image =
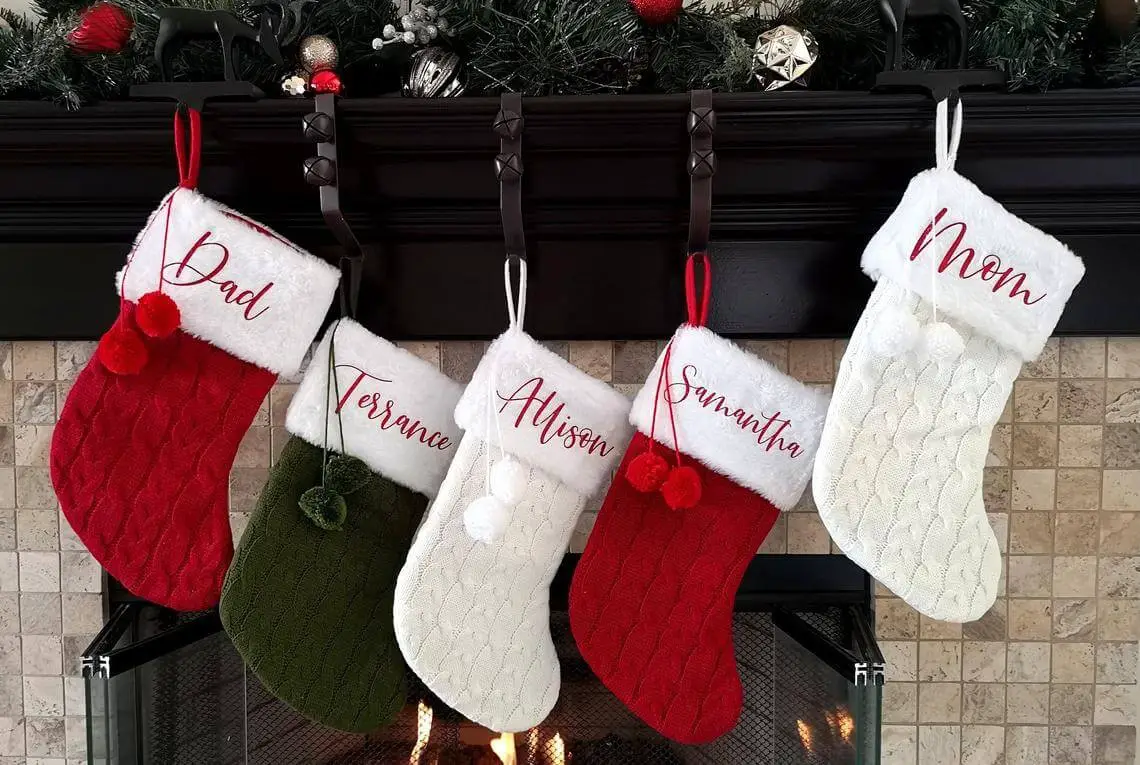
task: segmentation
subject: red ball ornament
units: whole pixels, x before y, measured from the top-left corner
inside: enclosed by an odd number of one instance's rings
[[[130,16],[121,8],[109,2],[97,2],[81,12],[77,24],[66,36],[70,49],[76,54],[118,54],[125,49],[133,29],[134,23]]]
[[[661,489],[666,505],[674,510],[683,510],[692,508],[701,500],[702,488],[700,476],[696,470],[689,466],[678,466],[671,470]]]
[[[634,458],[626,469],[626,477],[630,484],[639,492],[646,493],[658,490],[665,481],[669,473],[669,465],[661,455],[651,451],[646,451]]]
[[[317,93],[329,93],[339,95],[342,93],[343,85],[339,77],[336,72],[330,69],[325,69],[316,72],[311,76],[310,85],[313,91]]]
[[[148,351],[138,333],[117,323],[101,337],[95,355],[110,372],[120,375],[131,375],[139,373],[146,365],[148,358]]]
[[[674,21],[682,10],[684,0],[630,0],[632,6],[639,17],[649,24],[654,25],[666,24]]]
[[[136,313],[136,321],[142,332],[153,338],[166,338],[180,326],[180,312],[176,303],[165,293],[153,291],[143,295],[138,302]]]

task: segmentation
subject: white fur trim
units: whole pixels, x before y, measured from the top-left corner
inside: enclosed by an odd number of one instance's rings
[[[631,434],[626,420],[630,406],[626,397],[546,349],[521,330],[509,330],[492,343],[460,399],[454,415],[459,427],[492,444],[501,447],[525,462],[548,473],[585,496],[592,495],[609,479]]]
[[[358,457],[379,474],[429,497],[435,497],[454,455],[461,435],[451,416],[463,388],[423,360],[373,334],[353,320],[344,319],[327,330],[287,411],[286,430],[316,446],[324,445],[327,404],[329,448]],[[340,392],[327,393],[329,345],[335,331],[336,382]],[[343,425],[343,444],[336,414],[337,402],[342,401],[340,421]]]
[[[928,302],[1014,351],[1027,361],[1037,357],[1056,325],[1070,295],[1084,274],[1083,262],[1062,243],[1011,214],[966,179],[951,170],[930,169],[914,177],[897,209],[870,241],[862,257],[863,270],[877,282],[882,276],[922,296]]]
[[[325,317],[339,279],[339,271],[257,223],[196,192],[179,187],[166,196],[137,239],[126,267],[117,276],[121,294],[132,302],[158,288],[163,259],[163,241],[166,236],[166,272],[163,289],[179,306],[184,331],[219,347],[242,359],[280,375],[296,374]],[[167,205],[173,205],[166,232]]]
[[[673,449],[668,400],[673,400],[673,412],[681,451],[766,498],[782,511],[797,504],[810,478],[828,404],[827,396],[776,370],[773,366],[704,328],[686,325],[678,329],[671,342],[668,385],[662,385],[655,428],[652,424],[654,399],[665,356],[663,352],[633,404],[630,420],[640,432]]]

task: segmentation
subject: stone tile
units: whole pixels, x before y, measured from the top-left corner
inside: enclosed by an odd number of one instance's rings
[[[1012,426],[1008,424],[997,424],[991,433],[987,455],[985,463],[986,467],[1009,467],[1011,456]]]
[[[1005,727],[998,726],[964,725],[962,731],[961,765],[1005,765]]]
[[[962,721],[969,723],[1004,724],[1006,711],[1006,687],[1004,683],[964,683],[962,687]]]
[[[1100,515],[1099,547],[1100,553],[1121,556],[1140,555],[1140,513],[1113,513],[1105,512]]]
[[[917,704],[918,684],[908,682],[889,682],[883,685],[882,716],[883,722],[888,724],[907,723],[917,723]]]
[[[609,382],[613,380],[613,347],[610,341],[571,341],[569,345],[569,359],[572,364],[587,374],[597,379]]]
[[[1054,552],[1058,554],[1075,555],[1096,555],[1100,544],[1097,515],[1089,513],[1058,513],[1054,518]]]
[[[444,374],[461,383],[470,382],[473,373],[486,348],[486,343],[479,341],[452,341],[441,344],[441,370]]]
[[[60,588],[60,570],[59,553],[39,552],[20,552],[19,556],[20,576],[20,587],[22,592],[58,592]]]
[[[917,728],[912,725],[883,725],[881,733],[881,765],[915,765],[917,761],[917,743],[918,739]]]
[[[55,358],[55,346],[53,342],[47,341],[22,341],[14,343],[12,361],[13,380],[34,380],[43,381],[56,379]]]
[[[1140,597],[1140,557],[1107,556],[1099,558],[1098,585],[1098,593],[1099,597],[1118,598],[1135,598]]]
[[[1058,383],[1054,381],[1030,380],[1018,380],[1014,387],[1014,418],[1016,422],[1057,422],[1058,416]]]
[[[789,345],[788,360],[788,374],[802,382],[813,383],[828,383],[834,381],[834,362],[832,340],[792,340]]]
[[[98,632],[103,623],[103,609],[101,596],[97,594],[63,593],[62,600],[63,634],[70,635],[92,633]]]
[[[1136,726],[1114,726],[1098,726],[1093,729],[1094,745],[1094,765],[1134,765],[1136,756]]]
[[[886,676],[892,681],[916,681],[917,675],[918,643],[910,641],[880,641],[880,649],[884,656],[886,667]]]
[[[1007,653],[1007,645],[1003,642],[986,642],[968,641],[963,644],[962,679],[967,682],[974,683],[987,683],[1002,682],[1006,680]]]
[[[1057,471],[1050,469],[1040,469],[1036,470],[1012,470],[1011,508],[1014,512],[1051,511],[1055,504],[1055,485],[1057,481]]]
[[[1095,689],[1094,712],[1094,725],[1136,725],[1136,688],[1135,684],[1123,685],[1106,685],[1098,684]]]
[[[26,739],[27,753],[34,756],[51,757],[65,757],[65,725],[63,717],[27,717],[26,722]]]
[[[1104,470],[1103,475],[1103,509],[1113,511],[1128,511],[1140,508],[1140,470]]]
[[[967,640],[992,641],[1002,641],[1006,640],[1008,633],[1007,601],[1003,598],[998,598],[995,603],[979,620],[962,625],[963,638]]]
[[[1140,338],[1109,338],[1107,342],[1107,365],[1106,372],[1108,378],[1140,378]]]
[[[56,387],[54,383],[34,382],[18,382],[14,384],[13,395],[14,422],[18,424],[53,424],[56,420]]]
[[[14,395],[14,385],[11,381],[5,380],[0,380],[0,424],[10,424],[14,422],[14,407],[13,403]]]
[[[987,517],[996,539],[1000,553],[1005,554],[1009,552],[1010,513],[1001,512],[1003,513],[988,512]]]
[[[949,763],[956,763],[960,762],[961,727],[954,725],[921,725],[919,729],[918,756],[918,765],[945,765]]]
[[[20,620],[19,597],[17,593],[0,593],[0,635],[11,634],[18,634],[20,630]]]
[[[1090,597],[1082,599],[1057,599],[1053,601],[1053,637],[1056,641],[1079,642],[1086,642],[1092,640],[1096,634],[1096,601]]]
[[[97,341],[56,341],[55,346],[55,380],[74,380],[93,356],[97,345]]]
[[[1012,455],[1012,466],[1016,468],[1045,468],[1057,466],[1058,444],[1058,430],[1056,425],[1014,423],[1013,428]]]
[[[0,508],[5,509],[16,508],[15,471],[13,467],[0,466]],[[14,549],[14,516],[10,513],[0,512],[0,549]],[[12,533],[12,541],[9,546],[7,533]]]
[[[269,425],[273,427],[280,427],[284,426],[288,408],[299,385],[278,384],[272,387],[268,396],[270,411],[270,420]]]
[[[73,635],[63,635],[63,649],[64,671],[65,675],[80,675],[82,666],[82,656],[84,652],[94,639],[95,633]]]
[[[1116,380],[1107,382],[1105,402],[1103,413],[1105,422],[1114,424],[1123,423],[1140,423],[1140,383],[1133,381]]]
[[[1105,376],[1106,343],[1104,338],[1060,338],[1060,375],[1064,378],[1099,378]]]
[[[56,510],[24,509],[17,509],[16,513],[17,535],[17,548],[22,551],[38,551],[45,552],[58,550],[59,545],[58,522],[58,514]]]
[[[15,465],[14,426],[6,425],[0,427],[0,465],[8,466]]]
[[[13,676],[0,676],[0,716],[8,717],[13,716],[17,717],[23,715],[23,678],[18,674]]]
[[[1047,556],[1033,555],[1028,556],[1010,555],[1007,560],[1008,582],[1009,595],[1013,598],[1024,597],[1049,597],[1052,592],[1052,558]]]
[[[1054,643],[1052,647],[1052,666],[1051,677],[1053,682],[1060,683],[1091,683],[1094,679],[1094,646],[1089,643]]]
[[[1056,725],[1091,725],[1093,716],[1093,684],[1075,684],[1053,683],[1050,687],[1050,723]]]
[[[920,615],[919,634],[921,640],[960,640],[962,636],[962,624],[949,622],[932,619],[924,615]]]
[[[271,448],[270,427],[259,426],[252,427],[247,431],[239,445],[233,465],[238,468],[268,468],[271,464]]]
[[[544,340],[539,342],[541,345],[555,355],[565,360],[569,360],[570,356],[570,344],[568,341],[550,340]],[[662,351],[664,348],[664,344],[662,344]]]
[[[1105,384],[1103,380],[1081,380],[1079,381],[1062,381],[1059,385],[1059,420],[1063,423],[1101,423],[1105,415]]]
[[[1006,719],[1009,724],[1043,724],[1048,722],[1048,710],[1049,688],[1048,684],[1038,683],[1008,683],[1007,688],[1007,700]]]
[[[20,716],[0,716],[0,756],[21,756],[25,754],[25,719]],[[25,762],[21,759],[15,762]]]
[[[87,552],[70,551],[61,553],[61,588],[63,592],[100,593],[102,589],[102,570],[97,561]]]
[[[85,760],[87,752],[86,722],[83,717],[70,716],[65,718],[65,747],[68,757],[77,757]]]
[[[65,714],[69,716],[86,716],[85,682],[83,677],[64,677]]]
[[[1050,338],[1036,360],[1027,363],[1021,368],[1020,378],[1056,378],[1059,374],[1059,338]]]
[[[956,682],[962,680],[962,643],[955,641],[937,641],[923,640],[919,645],[918,681],[923,682],[939,682],[952,681]]]
[[[271,466],[277,462],[285,445],[292,436],[285,428],[281,427],[270,427],[271,449]]]
[[[57,502],[51,482],[48,468],[26,467],[17,467],[15,471],[16,493],[16,504],[22,509],[53,509],[57,508]]]
[[[1110,424],[1104,426],[1103,443],[1103,452],[1104,466],[1108,468],[1140,468],[1140,424]]]
[[[1100,643],[1096,648],[1096,683],[1114,684],[1135,683],[1137,679],[1137,643]]]
[[[1094,597],[1096,593],[1096,580],[1097,558],[1089,556],[1058,556],[1053,559],[1053,582],[1052,589],[1054,597],[1069,598]]]
[[[1102,475],[1099,469],[1062,468],[1057,471],[1057,510],[1073,512],[1094,511],[1100,508],[1100,490]]]
[[[64,713],[63,690],[62,677],[31,677],[25,676],[23,680],[24,704],[25,714],[31,716],[38,716],[61,717]]]
[[[745,350],[772,364],[775,368],[784,373],[788,371],[789,341],[767,341],[745,340],[741,344]],[[842,351],[837,351],[835,358],[835,367],[838,368],[838,363],[842,356]],[[839,344],[837,340],[836,347]]]
[[[22,671],[22,652],[21,639],[19,635],[0,635],[0,676],[7,675],[20,675]]]
[[[787,553],[792,554],[827,554],[830,550],[830,537],[819,516],[813,513],[795,513],[787,515]]]
[[[22,642],[23,674],[27,676],[42,675],[62,675],[62,644],[61,637],[57,635],[23,635]]]
[[[18,555],[14,552],[0,552],[0,591],[9,592],[18,592],[19,588],[19,578]]]
[[[1003,511],[1009,509],[1011,498],[1011,471],[1004,468],[987,468],[983,472],[983,500],[985,508],[990,511]]]
[[[1008,644],[1008,656],[1007,660],[1008,678],[1009,682],[1034,683],[1049,682],[1050,669],[1050,644],[1041,642],[1014,642]]]
[[[1009,726],[1006,730],[1006,765],[1041,765],[1047,761],[1048,743],[1048,727],[1018,726]]]
[[[432,367],[439,370],[441,362],[441,343],[434,341],[403,341],[396,344],[402,349],[414,356],[426,362]]]
[[[657,358],[656,344],[651,341],[621,341],[613,343],[613,382],[642,385],[650,375]]]
[[[229,523],[231,531],[231,537],[235,550],[236,550],[248,525],[251,515],[250,513],[229,513]]]
[[[1009,550],[1011,554],[1037,554],[1053,552],[1053,522],[1050,514],[1034,512],[1013,513],[1010,524]]]
[[[268,478],[268,468],[234,468],[230,475],[230,512],[250,513],[254,510],[259,496]]]
[[[1140,602],[1128,600],[1103,599],[1097,601],[1098,614],[1097,619],[1097,637],[1102,640],[1140,640]]]
[[[1050,728],[1049,735],[1049,765],[1092,765],[1092,729],[1087,727],[1064,726]]]
[[[12,342],[8,341],[0,341],[0,379],[5,379],[9,380],[13,379],[14,374],[13,365],[13,359],[14,351]]]
[[[1048,640],[1051,634],[1052,613],[1050,600],[1031,600],[1013,599],[1008,602],[1009,638],[1013,640]]]
[[[897,598],[880,598],[876,600],[875,617],[876,634],[879,639],[900,640],[915,640],[918,636],[919,614],[905,602]]]
[[[57,592],[49,593],[20,593],[19,600],[20,626],[19,630],[26,634],[62,634],[61,595]]]
[[[1064,467],[1097,467],[1101,466],[1102,452],[1103,427],[1099,425],[1060,425],[1059,430],[1059,446],[1058,465]]]
[[[55,425],[15,425],[14,430],[14,457],[16,465],[39,467],[47,467],[51,443]]]

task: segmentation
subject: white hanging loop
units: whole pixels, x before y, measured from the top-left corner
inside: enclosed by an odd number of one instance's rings
[[[527,287],[527,265],[525,259],[508,257],[504,262],[504,280],[510,328],[513,331],[521,331],[525,318]],[[516,261],[519,265],[519,285],[518,300],[516,305],[511,275],[511,261]]]
[[[938,102],[936,109],[936,168],[941,169],[953,169],[956,162],[962,130],[963,111],[962,102],[960,98],[956,98],[955,111],[952,126],[948,117],[949,105],[949,99],[944,99]]]
[[[924,328],[922,345],[926,357],[937,362],[951,362],[964,351],[964,341],[959,332],[948,323],[938,319],[938,258],[932,254],[927,260],[929,264],[931,305],[931,323]],[[936,110],[936,165],[939,170],[953,171],[959,148],[962,130],[963,110],[961,98],[956,96],[953,123],[949,118],[949,98],[939,101]],[[933,246],[937,239],[935,212],[932,208],[931,215],[930,245]],[[933,207],[937,208],[940,200],[933,198]]]

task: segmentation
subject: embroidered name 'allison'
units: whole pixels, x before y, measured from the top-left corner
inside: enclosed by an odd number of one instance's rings
[[[162,279],[166,284],[179,287],[190,287],[209,283],[217,286],[227,304],[243,306],[244,319],[251,321],[266,313],[271,307],[261,305],[275,283],[269,282],[257,289],[247,288],[224,276],[224,271],[230,259],[230,251],[223,243],[209,240],[214,233],[206,230],[179,261],[168,264],[163,270]]]
[[[452,446],[452,441],[439,431],[431,431],[418,419],[414,419],[406,413],[397,413],[398,407],[393,399],[384,397],[379,391],[367,392],[367,387],[355,400],[352,406],[364,413],[366,418],[377,422],[380,429],[385,432],[395,428],[407,441],[417,440],[427,447],[443,451]],[[338,401],[336,412],[340,412],[366,380],[370,386],[375,388],[393,381],[373,375],[358,367],[348,364],[337,364],[334,370],[346,369],[356,373],[356,377]]]
[[[792,458],[798,458],[804,451],[799,443],[783,437],[785,433],[792,425],[791,420],[783,417],[779,410],[773,414],[753,413],[742,407],[736,407],[726,400],[726,396],[696,383],[699,373],[695,365],[689,364],[682,368],[681,381],[669,384],[664,393],[665,399],[676,406],[691,398],[701,407],[733,421],[741,430],[755,435],[757,444],[767,452],[774,450],[787,453]]]
[[[978,279],[984,282],[993,282],[991,292],[996,294],[1008,285],[1008,293],[1002,296],[1010,299],[1019,299],[1026,305],[1033,305],[1045,297],[1047,292],[1034,296],[1033,292],[1024,286],[1028,276],[1023,272],[1015,272],[1012,266],[1005,267],[1000,257],[994,254],[987,254],[982,257],[980,265],[975,266],[976,251],[971,247],[962,245],[968,229],[967,223],[960,221],[951,222],[939,229],[932,240],[930,235],[935,226],[941,223],[948,211],[944,206],[926,227],[915,244],[910,255],[910,260],[914,262],[933,241],[952,229],[958,229],[937,267],[938,273],[942,273],[957,264],[957,276],[963,280]]]
[[[614,447],[608,444],[600,434],[594,433],[592,429],[572,423],[570,414],[565,412],[565,403],[558,400],[557,390],[544,391],[544,378],[533,377],[522,384],[508,397],[496,392],[497,397],[503,402],[498,413],[506,413],[508,409],[517,406],[518,412],[512,426],[519,430],[525,423],[539,430],[539,441],[543,444],[554,442],[568,449],[581,449],[592,455],[597,454],[604,457],[610,454]]]

